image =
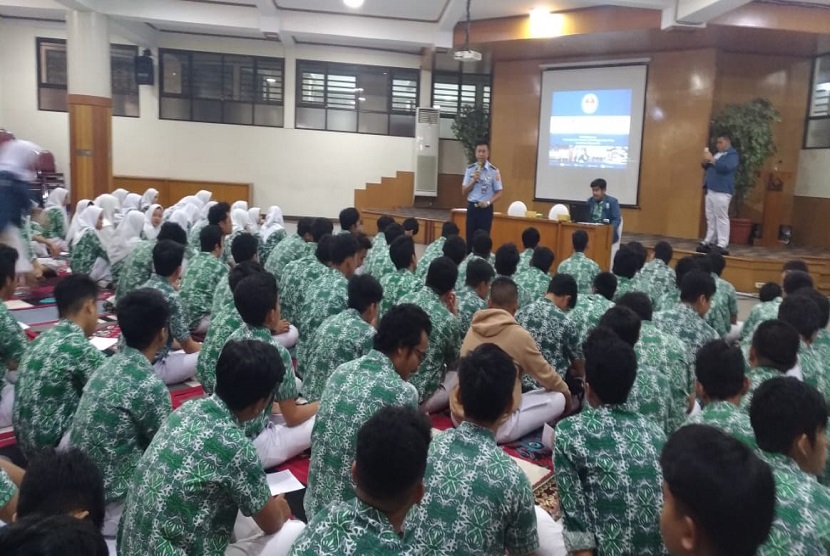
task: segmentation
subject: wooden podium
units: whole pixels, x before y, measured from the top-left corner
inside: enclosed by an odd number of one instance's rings
[[[540,245],[551,248],[556,256],[553,271],[559,263],[573,254],[572,235],[574,231],[581,229],[587,232],[589,240],[585,255],[596,262],[604,272],[610,269],[610,258],[613,236],[612,226],[553,221],[543,218],[512,217],[502,213],[495,213],[491,233],[494,250],[504,243],[513,242],[522,250],[521,236],[526,227],[535,227],[540,233],[541,238]],[[466,209],[454,209],[450,219],[456,224],[463,235],[466,228]]]

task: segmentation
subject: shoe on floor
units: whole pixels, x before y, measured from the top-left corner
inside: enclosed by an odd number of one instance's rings
[[[696,247],[696,252],[701,253],[707,254],[711,251],[713,246],[705,242],[700,242],[697,248]]]

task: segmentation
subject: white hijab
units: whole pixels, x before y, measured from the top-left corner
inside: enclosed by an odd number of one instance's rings
[[[103,212],[103,208],[93,205],[85,209],[79,218],[78,222],[79,226],[77,231],[73,238],[72,242],[73,246],[77,245],[83,236],[88,232],[97,233],[97,223],[99,218]]]
[[[260,229],[260,233],[264,241],[266,241],[272,233],[276,232],[284,228],[284,220],[282,210],[277,206],[271,206],[268,210],[265,221]]]
[[[172,212],[168,221],[178,224],[187,234],[190,228],[190,222],[188,213],[182,209],[177,209]]]
[[[15,139],[4,142],[0,148],[0,171],[4,171],[9,172],[17,176],[17,178],[23,181],[33,181],[36,176],[34,169],[35,164],[42,149],[37,145],[29,141]]]
[[[259,233],[260,229],[259,223],[261,211],[260,207],[253,207],[248,210],[249,217],[251,221],[251,233]]]
[[[191,204],[189,204],[181,209],[187,214],[190,225],[195,224],[198,220],[201,209]]]
[[[123,203],[127,196],[129,192],[125,189],[121,188],[119,188],[111,192],[111,194],[119,201],[119,204],[123,204]]]
[[[155,228],[152,223],[153,213],[158,209],[164,209],[160,204],[151,204],[144,214],[145,222],[143,230],[146,238],[150,240],[156,239],[160,231],[161,223]]]
[[[202,208],[200,212],[198,221],[200,222],[205,221],[203,222],[207,222],[210,209],[219,202],[213,201],[209,201]]]
[[[240,208],[236,208],[231,211],[231,218],[233,226],[231,230],[234,232],[240,231],[251,232],[251,225],[250,216],[247,211]]]
[[[235,202],[234,202],[231,207],[232,211],[235,209],[242,209],[246,211],[248,210],[248,205],[247,201],[244,201],[240,200]]]
[[[114,195],[108,194],[102,194],[95,199],[95,205],[103,209],[104,219],[105,220],[104,225],[108,223],[112,225],[116,225],[116,215],[119,214],[120,204],[118,200]]]
[[[202,205],[204,205],[211,201],[212,196],[212,192],[205,190],[201,190],[194,195],[200,201]]]
[[[93,202],[89,199],[83,199],[77,202],[67,233],[66,241],[73,245],[73,240],[80,226],[80,217],[87,208]]]
[[[126,197],[122,202],[121,214],[125,215],[131,211],[136,210],[140,210],[140,206],[141,198],[138,194],[133,193],[129,193]]]
[[[148,188],[144,193],[141,199],[140,206],[140,210],[146,210],[151,205],[156,203],[159,193],[156,189],[152,188]]]
[[[68,195],[68,190],[62,187],[58,187],[51,191],[45,203],[45,210],[59,210],[62,216],[65,230],[68,225],[68,217],[65,208],[66,198]]]
[[[140,235],[143,229],[145,221],[144,214],[137,210],[134,210],[127,213],[118,228],[113,242],[109,250],[109,259],[112,264],[124,260],[141,241]]]

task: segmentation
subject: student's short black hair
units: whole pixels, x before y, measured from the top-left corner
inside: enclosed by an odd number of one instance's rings
[[[474,147],[477,148],[480,146],[486,146],[489,151],[490,145],[489,140],[485,138],[480,138],[476,140]]]
[[[566,274],[557,274],[551,278],[547,290],[548,293],[558,296],[571,296],[567,307],[572,310],[576,305],[578,297],[578,286],[573,276]]]
[[[185,246],[170,240],[162,240],[157,242],[153,249],[153,265],[156,274],[166,278],[171,276],[182,264],[185,251]]]
[[[614,257],[612,272],[617,276],[624,277],[630,279],[634,277],[639,269],[640,256],[626,245],[622,245]]]
[[[230,271],[228,275],[228,282],[232,293],[241,281],[242,280],[247,277],[257,273],[265,272],[265,270],[260,263],[253,261],[245,261],[234,266]]]
[[[357,434],[355,456],[355,481],[358,489],[373,500],[393,504],[403,504],[424,477],[431,435],[431,426],[429,418],[411,407],[387,406],[380,409],[362,425]]]
[[[762,360],[763,364],[774,368],[784,373],[795,366],[797,362],[797,356],[800,344],[799,332],[790,324],[782,320],[774,319],[762,323],[756,328],[752,340],[752,346],[757,357]]]
[[[539,245],[541,238],[539,230],[532,226],[525,229],[522,233],[522,244],[525,249],[534,249]]]
[[[385,228],[383,233],[388,245],[390,244],[398,237],[405,235],[405,231],[402,225],[395,222],[392,222]]]
[[[594,279],[592,285],[594,291],[598,294],[610,301],[612,300],[616,292],[618,285],[617,277],[613,273],[605,271],[606,272],[600,272]]]
[[[361,231],[353,234],[357,242],[358,246],[358,252],[363,251],[368,251],[373,248],[373,243],[369,236],[365,233]]]
[[[712,266],[712,271],[720,277],[726,265],[725,257],[720,253],[712,251],[708,255],[709,260]]]
[[[802,434],[806,435],[811,445],[815,445],[817,435],[827,430],[828,410],[824,397],[813,387],[793,377],[782,376],[765,380],[753,393],[749,410],[750,420],[759,448],[764,451],[789,455],[794,441]]]
[[[775,282],[768,282],[763,285],[759,291],[759,298],[761,302],[768,302],[773,300],[782,295],[782,290],[779,284]]]
[[[276,307],[279,297],[277,283],[275,278],[270,272],[258,272],[241,280],[233,291],[234,304],[243,321],[252,326],[262,326],[269,312]]]
[[[202,252],[212,252],[216,245],[221,245],[223,235],[219,225],[207,225],[202,228],[199,234],[200,242],[200,247]]]
[[[458,267],[467,255],[467,250],[466,241],[458,235],[450,235],[446,240],[442,248],[442,254],[451,259]]]
[[[823,294],[814,288],[801,288],[792,295],[797,296],[804,296],[814,301],[819,309],[819,329],[823,329],[827,327],[830,320],[830,300]]]
[[[333,225],[331,221],[326,218],[319,217],[312,220],[310,232],[314,242],[318,242],[325,234],[333,234]]]
[[[599,178],[593,180],[590,185],[591,189],[598,188],[602,189],[603,191],[607,189],[607,183],[605,179]]]
[[[739,347],[730,345],[720,338],[709,342],[702,346],[697,353],[695,361],[695,375],[697,380],[705,390],[707,395],[716,400],[727,400],[740,394],[744,386],[745,372],[745,363],[742,351]]]
[[[229,203],[223,201],[211,206],[208,210],[207,220],[209,225],[215,225],[217,226],[226,219],[228,215],[231,211],[231,207]]]
[[[442,256],[437,258],[431,262],[426,276],[425,285],[433,290],[439,296],[445,294],[453,289],[458,277],[458,267],[447,257]]]
[[[14,280],[16,276],[16,272],[15,269],[18,258],[18,252],[13,248],[4,244],[0,244],[0,287],[4,286],[9,279]]]
[[[519,263],[521,259],[518,249],[514,243],[505,243],[497,249],[495,257],[495,270],[499,275],[508,276],[513,276],[516,272]]]
[[[516,284],[512,279],[505,277],[497,277],[492,283],[490,289],[490,299],[495,306],[502,307],[510,306],[518,303],[518,288]]]
[[[402,226],[405,232],[412,232],[412,235],[416,235],[419,231],[420,227],[417,219],[413,217],[409,217],[403,221]]]
[[[308,217],[303,217],[298,220],[297,229],[297,234],[300,236],[304,236],[312,233],[313,218]]]
[[[416,305],[409,303],[403,303],[392,307],[379,321],[377,333],[372,341],[374,349],[388,355],[393,354],[397,348],[413,349],[420,344],[421,332],[431,335],[432,327],[430,319],[426,312]]]
[[[692,256],[687,256],[680,258],[675,266],[675,284],[679,291],[681,287],[682,281],[686,274],[694,270],[699,270],[697,259],[700,257]]]
[[[473,235],[471,251],[475,254],[486,259],[490,256],[492,249],[493,243],[489,233],[483,230],[477,230]]]
[[[459,228],[453,221],[447,221],[442,224],[442,228],[441,237],[447,238],[453,235],[459,235]]]
[[[116,310],[118,324],[127,346],[142,351],[151,345],[158,332],[168,326],[170,314],[170,309],[164,297],[159,291],[149,288],[142,288],[128,293],[117,303]]]
[[[641,327],[641,319],[637,313],[631,309],[625,306],[615,305],[607,310],[600,319],[598,326],[607,328],[613,331],[622,340],[634,348],[639,339]]]
[[[542,246],[534,248],[529,265],[538,269],[547,274],[549,273],[555,258],[554,252],[550,248]]]
[[[647,294],[637,291],[630,291],[619,298],[616,303],[617,306],[627,307],[635,312],[640,317],[641,321],[651,321],[653,316],[653,304]]]
[[[255,236],[247,232],[241,232],[233,240],[231,244],[231,254],[235,262],[238,264],[245,261],[253,260],[258,253],[258,242]]]
[[[587,247],[589,241],[589,237],[586,231],[582,230],[577,230],[572,233],[572,244],[575,252],[584,252]]]
[[[775,514],[776,488],[770,467],[741,442],[717,428],[705,425],[693,424],[681,428],[671,435],[663,448],[660,459],[664,483],[682,512],[692,518],[712,550],[712,554],[735,556],[754,556],[757,549],[768,537]]]
[[[317,241],[315,251],[315,256],[320,263],[327,265],[331,262],[331,248],[333,236],[329,234],[326,234]]]
[[[513,397],[513,389],[517,376],[517,369],[511,357],[494,343],[484,343],[459,360],[458,366],[459,396],[466,416],[480,423],[488,424],[496,422],[511,406]]]
[[[778,313],[778,319],[791,324],[798,332],[803,339],[811,339],[819,329],[821,316],[819,308],[815,301],[806,296],[796,295],[789,295],[782,300]]]
[[[584,347],[585,358],[586,380],[591,389],[603,404],[620,404],[625,403],[636,378],[637,370],[637,360],[632,346],[621,339],[613,330],[600,326],[590,333]]]
[[[486,261],[476,258],[469,260],[466,268],[465,283],[468,287],[475,288],[483,282],[490,283],[495,276],[495,272],[491,265]]]
[[[164,222],[161,226],[157,237],[157,241],[161,241],[168,240],[173,241],[181,245],[187,245],[188,241],[187,233],[181,226],[174,222]]]
[[[369,275],[354,275],[349,279],[348,288],[348,308],[357,310],[361,314],[367,310],[369,306],[376,303],[380,303],[383,297],[383,288],[377,279]]]
[[[381,215],[377,220],[377,229],[379,234],[384,233],[386,227],[390,224],[395,223],[395,219],[391,216],[387,215]]]
[[[638,271],[644,266],[648,258],[648,253],[645,247],[640,242],[636,241],[630,241],[625,246],[636,254],[638,259]]]
[[[277,384],[281,383],[287,373],[277,348],[272,344],[257,340],[241,340],[239,341],[229,341],[224,345],[216,365],[216,375],[215,394],[233,411],[242,410],[263,399],[270,398]]]
[[[334,235],[331,241],[330,252],[331,262],[335,265],[341,265],[347,258],[355,256],[359,248],[358,242],[354,235],[347,232]]]
[[[702,294],[708,301],[713,296],[716,290],[716,285],[713,277],[708,273],[702,270],[693,270],[685,275],[681,284],[680,293],[680,299],[685,302],[690,303],[694,303]]]
[[[39,515],[43,516],[65,514],[80,510],[88,512],[87,519],[100,531],[105,517],[105,498],[103,477],[97,465],[87,455],[76,447],[61,451],[50,449],[42,450],[30,460],[20,486],[17,513],[18,518],[24,518],[31,515]]]
[[[714,269],[712,261],[706,254],[698,254],[694,255],[697,268],[710,274],[714,273]]]
[[[62,279],[56,284],[53,294],[58,310],[59,317],[64,319],[76,314],[82,309],[85,303],[91,299],[94,301],[97,300],[98,288],[95,282],[86,274],[72,274]]]
[[[354,207],[348,207],[340,211],[339,216],[339,220],[340,226],[343,231],[349,231],[351,227],[356,225],[361,221],[361,216],[358,210]]]
[[[673,249],[670,243],[666,241],[658,241],[653,248],[654,258],[662,261],[667,264],[670,262],[673,256]]]
[[[784,263],[782,268],[782,272],[799,271],[809,273],[809,269],[807,265],[803,260],[797,259],[793,259]]]
[[[389,255],[396,269],[407,269],[411,265],[415,252],[415,245],[412,237],[404,235],[397,238],[389,245]]]
[[[788,295],[790,295],[802,288],[810,288],[814,287],[814,282],[811,276],[806,272],[798,270],[787,271],[783,279],[782,286],[783,291]]]
[[[52,515],[48,516],[30,515],[0,529],[0,553],[10,556],[46,556],[68,554],[90,556],[107,556],[109,552],[106,542],[100,530],[86,520],[80,520],[70,515]]]

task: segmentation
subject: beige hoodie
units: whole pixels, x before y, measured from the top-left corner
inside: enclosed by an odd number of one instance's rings
[[[464,356],[482,344],[492,343],[497,345],[510,355],[516,364],[519,372],[514,386],[513,399],[514,409],[519,408],[521,401],[521,376],[526,373],[532,377],[547,390],[569,394],[568,386],[555,370],[543,357],[530,333],[522,328],[508,311],[496,308],[477,311],[472,320],[471,326],[461,346],[460,355]],[[463,420],[463,409],[457,395],[450,395],[450,406],[454,416],[459,420]]]

